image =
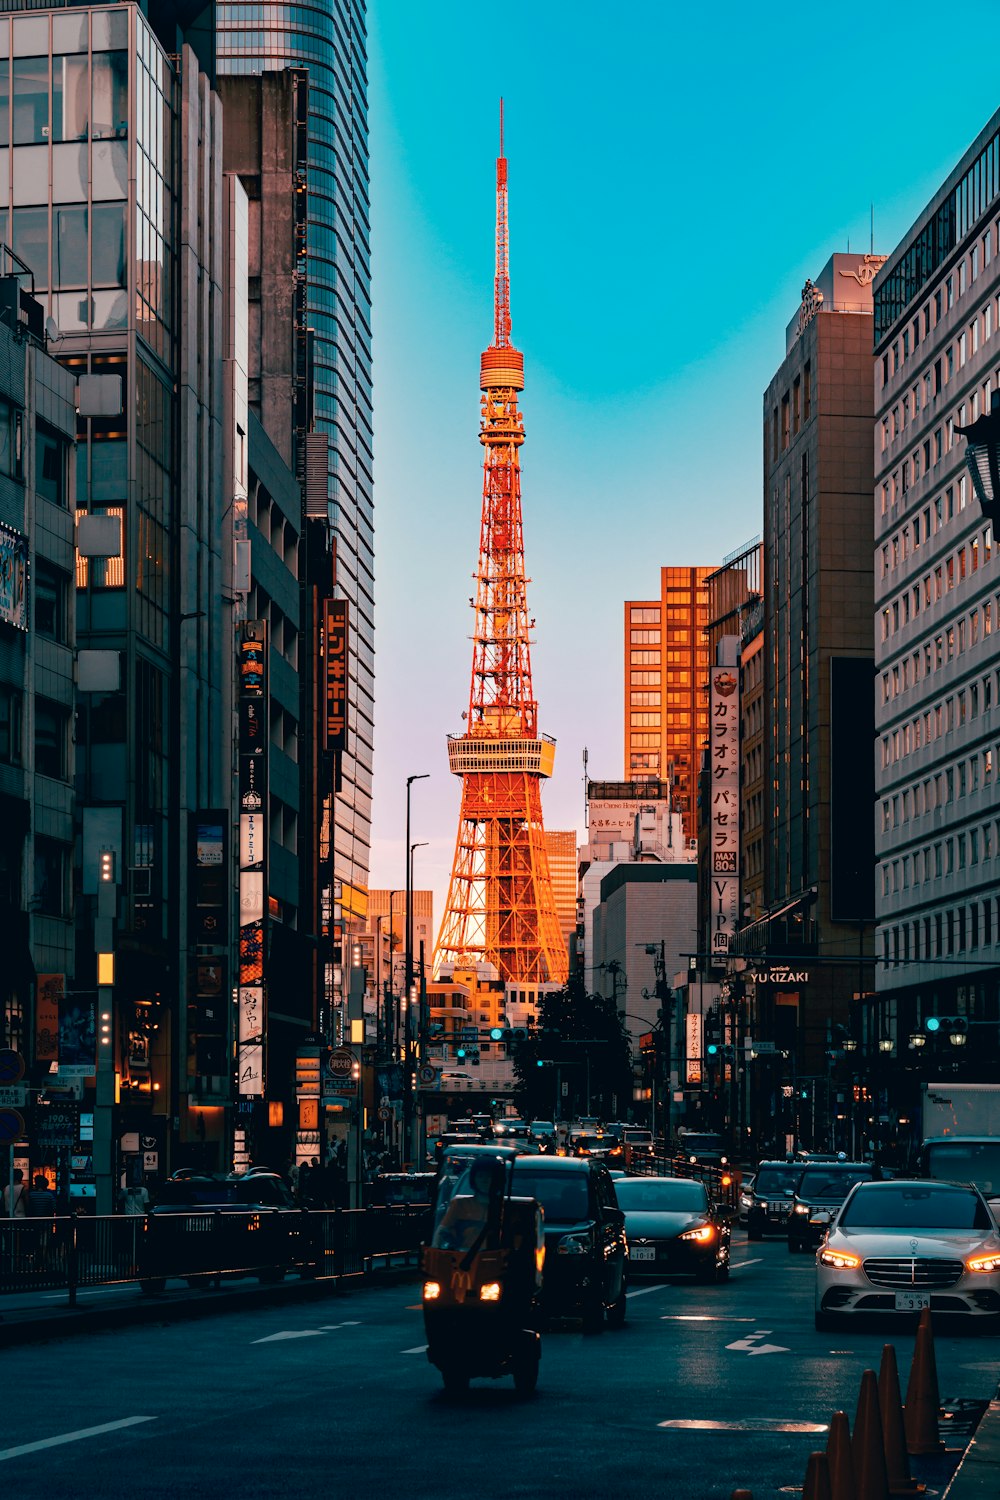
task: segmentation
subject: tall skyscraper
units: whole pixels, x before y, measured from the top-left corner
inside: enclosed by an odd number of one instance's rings
[[[909,1059],[908,1081],[954,1071],[959,1058],[966,1078],[995,1077],[1000,1039],[1000,907],[998,903],[997,732],[1000,673],[997,669],[998,573],[996,523],[983,515],[966,469],[967,442],[955,432],[988,413],[1000,379],[1000,119],[997,112],[954,167],[874,281],[876,453],[875,471],[876,887],[879,1017],[895,1034],[896,1057]],[[914,1044],[928,1016],[957,1014],[969,1023],[967,1047]]]
[[[709,650],[703,633],[708,622],[707,578],[712,569],[705,567],[662,567],[659,599],[625,602],[625,695],[624,776],[639,781],[662,779],[671,781],[673,806],[682,814],[686,838],[696,838],[696,784],[702,746],[708,734],[707,683]]]
[[[355,891],[367,888],[370,844],[374,700],[374,531],[367,99],[366,0],[327,0],[323,3],[256,7],[220,2],[216,8],[217,73],[244,75],[295,67],[308,69],[305,297],[314,390],[313,426],[329,440],[325,514],[310,500],[309,515],[325,522],[335,544],[335,594],[350,601],[347,749],[340,758],[341,786],[335,808],[334,854],[336,882]]]

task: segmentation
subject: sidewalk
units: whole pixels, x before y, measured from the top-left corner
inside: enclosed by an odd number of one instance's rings
[[[261,1285],[255,1278],[223,1279],[221,1286],[189,1287],[184,1280],[170,1280],[162,1295],[143,1295],[137,1282],[78,1290],[76,1308],[70,1306],[67,1291],[12,1294],[0,1298],[0,1350],[18,1345],[165,1321],[192,1319],[222,1313],[284,1304],[293,1305],[326,1299],[346,1292],[352,1286],[371,1285],[371,1274],[363,1276],[334,1277],[312,1280],[291,1277],[279,1284]],[[378,1270],[375,1274],[380,1283],[414,1276],[414,1267],[400,1266]]]
[[[944,1493],[944,1500],[995,1500],[1000,1493],[1000,1391],[997,1399],[992,1401],[983,1416],[969,1445],[964,1454],[954,1475]]]

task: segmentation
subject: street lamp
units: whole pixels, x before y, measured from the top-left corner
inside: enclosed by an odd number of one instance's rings
[[[957,433],[967,440],[966,461],[974,488],[985,517],[992,519],[1000,504],[1000,392],[994,392],[991,397],[991,410],[969,426],[956,428]]]
[[[430,773],[418,773],[406,778],[406,862],[405,911],[405,970],[404,974],[405,992],[408,997],[412,981],[412,849],[410,841],[411,803],[411,788],[414,781],[420,779],[429,779]]]

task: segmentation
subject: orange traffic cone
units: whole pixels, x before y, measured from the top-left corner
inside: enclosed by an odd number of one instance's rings
[[[939,1414],[940,1400],[930,1311],[926,1308],[920,1315],[904,1410],[904,1423],[907,1447],[910,1455],[922,1455],[940,1452],[945,1448],[939,1434]]]
[[[802,1500],[832,1500],[830,1473],[826,1452],[813,1452],[808,1458],[805,1480],[802,1493]]]
[[[844,1412],[840,1411],[833,1414],[830,1419],[826,1452],[828,1460],[831,1494],[831,1500],[856,1500],[856,1490],[853,1459],[848,1419]]]
[[[915,1496],[924,1492],[925,1486],[917,1483],[911,1478],[905,1436],[895,1347],[887,1343],[883,1348],[878,1381],[879,1399],[889,1491],[892,1496]]]
[[[877,1381],[874,1370],[864,1370],[862,1377],[852,1441],[857,1500],[888,1500],[888,1487]]]

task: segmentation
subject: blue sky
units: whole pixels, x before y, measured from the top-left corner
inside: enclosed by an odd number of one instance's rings
[[[512,340],[525,356],[522,486],[530,607],[538,622],[532,660],[541,727],[558,740],[555,776],[543,792],[546,827],[582,829],[582,749],[589,748],[591,776],[622,775],[622,609],[624,598],[656,595],[660,565],[714,564],[761,531],[761,396],[784,354],[784,333],[806,278],[817,275],[833,251],[869,248],[872,204],[875,251],[890,253],[1000,102],[1000,85],[978,63],[968,30],[977,27],[988,52],[1000,18],[989,5],[958,26],[946,10],[917,0],[902,11],[854,5],[808,13],[724,3],[688,9],[647,0],[624,5],[513,0],[498,8],[461,0],[371,0],[369,17],[376,464],[377,700],[372,886],[402,887],[406,776],[430,772],[412,791],[416,886],[435,890],[435,924],[442,914],[458,819],[460,783],[447,773],[446,734],[461,732],[471,664],[471,610],[481,500],[478,359],[491,340],[497,101],[504,96],[509,167]]]

